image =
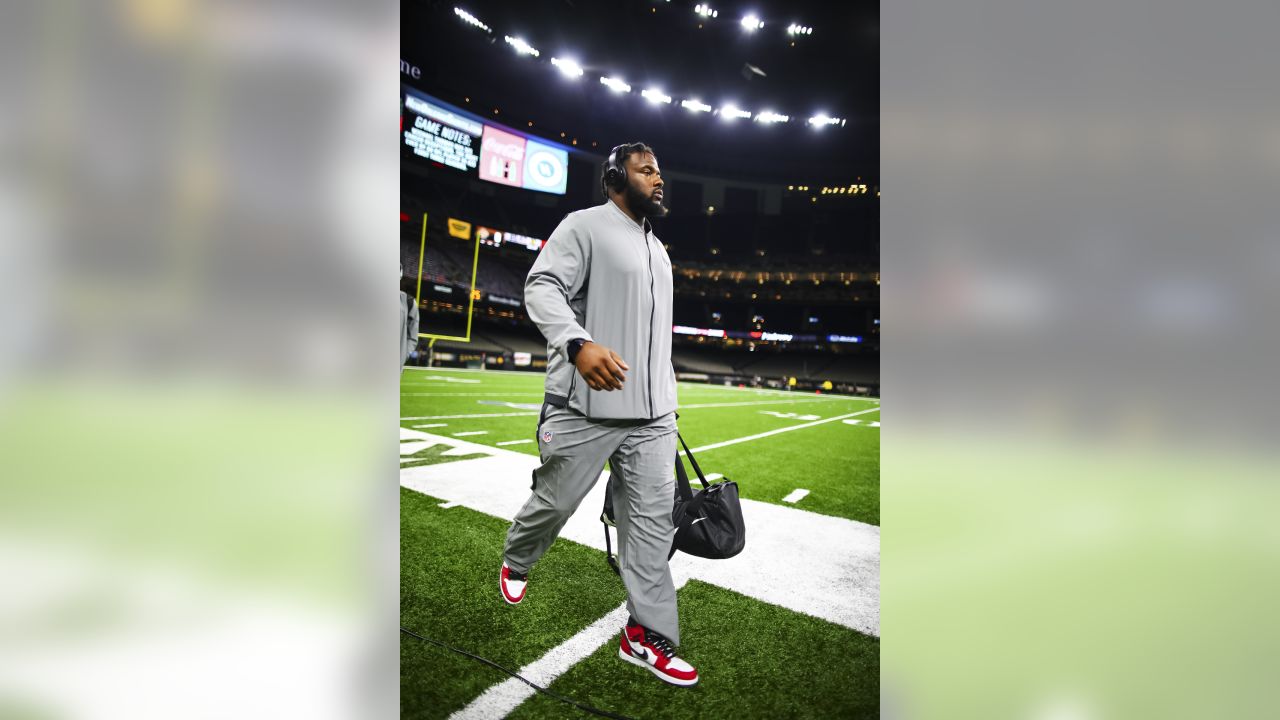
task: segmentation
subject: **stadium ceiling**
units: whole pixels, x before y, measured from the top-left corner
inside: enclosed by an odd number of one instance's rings
[[[532,0],[484,2],[402,0],[401,57],[422,71],[418,79],[401,76],[401,81],[487,118],[568,145],[576,138],[578,150],[601,155],[617,142],[640,140],[653,145],[665,169],[764,182],[846,182],[854,176],[877,177],[879,160],[879,4],[790,0],[734,5],[711,3],[718,17],[695,12],[695,2],[637,0],[592,3],[585,0]],[[717,111],[729,105],[754,113],[752,118],[727,119]],[[819,114],[846,121],[817,128],[807,120]],[[576,77],[551,59],[572,59],[584,72]],[[760,112],[767,110],[790,118],[784,122],[758,122]],[[750,12],[764,25],[748,32],[741,20]],[[694,98],[714,110],[695,112],[681,102]],[[508,35],[538,50],[538,55],[519,51]],[[628,91],[602,83],[600,77],[623,81]],[[787,32],[793,24],[813,29],[805,33]],[[456,7],[484,26],[462,18]]]

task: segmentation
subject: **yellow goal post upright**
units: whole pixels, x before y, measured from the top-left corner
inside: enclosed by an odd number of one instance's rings
[[[480,239],[478,234],[473,233],[474,237],[473,258],[466,319],[466,331],[465,336],[447,335],[419,332],[419,338],[429,338],[429,351],[433,351],[433,347],[436,340],[451,340],[469,343],[476,295],[476,279]],[[422,228],[416,291],[419,303],[421,300],[421,291],[423,272],[425,261],[425,244],[428,220],[428,214],[424,212],[422,218]]]

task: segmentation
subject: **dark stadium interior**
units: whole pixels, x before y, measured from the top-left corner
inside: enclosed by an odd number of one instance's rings
[[[469,342],[424,339],[411,363],[464,364],[515,367],[517,354],[529,353],[520,369],[545,367],[546,344],[523,313],[523,282],[537,252],[519,243],[476,243],[476,230],[484,227],[544,241],[566,213],[601,203],[599,164],[612,145],[637,139],[652,145],[662,167],[670,215],[653,223],[673,262],[676,334],[673,355],[678,372],[725,382],[779,386],[796,377],[796,386],[878,395],[879,355],[878,8],[811,2],[793,3],[810,24],[844,29],[807,38],[746,40],[724,24],[699,29],[691,5],[678,13],[667,2],[558,2],[476,3],[465,6],[492,28],[488,32],[459,20],[452,3],[406,2],[403,6],[401,87],[505,129],[568,149],[564,195],[489,182],[421,156],[401,142],[401,217],[402,289],[420,296],[422,333],[465,337],[468,306],[473,306]],[[736,121],[613,94],[595,80],[604,74],[624,75],[639,89],[658,78],[672,97],[734,98],[744,109],[775,108],[794,117],[780,124]],[[585,78],[565,79],[545,61],[570,47],[586,69]],[[518,31],[544,50],[538,59],[516,54],[502,36]],[[813,128],[805,120],[815,111],[846,119],[844,126]],[[450,218],[471,224],[466,232],[450,234]],[[474,302],[470,297],[472,258],[476,257]],[[744,70],[746,63],[765,71],[765,77]],[[788,18],[763,18],[785,26]]]

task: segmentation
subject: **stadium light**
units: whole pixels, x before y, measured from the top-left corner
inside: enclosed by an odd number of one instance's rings
[[[756,114],[756,122],[767,123],[788,122],[790,118],[786,115],[775,113],[771,111],[764,111]]]
[[[666,95],[656,88],[650,88],[641,92],[641,95],[652,103],[656,104],[660,102],[668,104],[672,102],[671,96]]]
[[[845,121],[839,118],[833,118],[828,116],[824,113],[820,113],[808,119],[808,123],[818,128],[828,125],[832,125],[839,124],[843,126]]]
[[[522,39],[517,37],[505,36],[505,40],[508,44],[512,45],[518,54],[530,55],[534,57],[540,56],[540,52]]]
[[[491,32],[491,28],[483,23],[477,18],[461,8],[455,7],[454,10],[455,14],[464,21],[487,32]]]
[[[802,26],[798,24],[793,24],[787,27],[787,31],[788,35],[808,35],[812,34],[812,28],[810,27]]]
[[[553,57],[550,62],[555,66],[567,77],[573,78],[580,77],[584,74],[584,70],[573,60]]]
[[[710,8],[706,3],[695,5],[694,11],[699,15],[708,18],[713,18],[718,17],[718,12]]]
[[[708,112],[712,110],[711,106],[705,104],[696,99],[690,99],[682,101],[681,106],[693,112]]]
[[[764,23],[754,14],[747,14],[740,22],[743,28],[748,32],[752,32],[763,27]]]
[[[750,118],[752,114],[748,111],[741,110],[732,104],[726,104],[719,111],[721,116],[729,119],[746,118]]]
[[[605,85],[615,92],[630,92],[632,88],[630,85],[620,79],[602,76],[600,79],[601,84]]]

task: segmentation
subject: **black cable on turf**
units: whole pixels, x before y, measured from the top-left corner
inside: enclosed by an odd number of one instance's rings
[[[515,672],[488,659],[454,647],[440,641],[425,637],[401,626],[401,632],[426,642],[439,646],[456,653],[478,660],[503,672],[523,682],[538,691],[561,702],[575,706],[589,713],[617,720],[635,720],[627,716],[598,709],[553,692],[532,682]]]

